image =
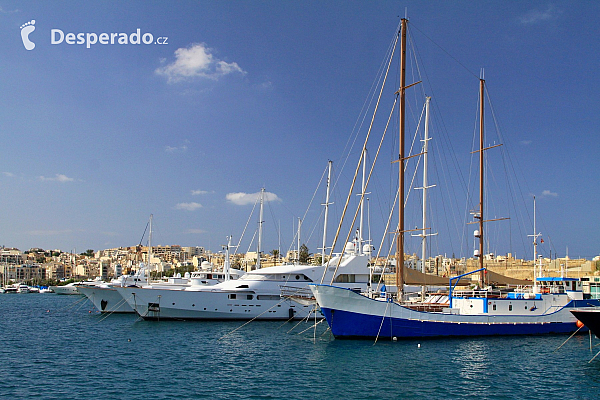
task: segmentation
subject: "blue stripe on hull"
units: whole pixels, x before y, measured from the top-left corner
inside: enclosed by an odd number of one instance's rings
[[[439,337],[460,336],[486,336],[509,335],[531,335],[569,333],[577,330],[575,322],[523,323],[467,323],[424,321],[385,317],[382,322],[382,317],[337,310],[321,309],[331,329],[333,335],[337,338],[378,338],[382,339],[403,338]]]

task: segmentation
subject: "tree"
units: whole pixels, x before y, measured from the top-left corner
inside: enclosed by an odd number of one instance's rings
[[[299,257],[299,263],[308,263],[311,254],[309,253],[308,248],[305,244],[303,244],[300,246]]]
[[[86,252],[79,254],[83,256],[92,257],[94,255],[94,251],[93,249],[90,249],[86,250]]]
[[[275,249],[273,250],[271,250],[270,253],[276,261],[279,257],[279,252],[280,254],[279,250]]]

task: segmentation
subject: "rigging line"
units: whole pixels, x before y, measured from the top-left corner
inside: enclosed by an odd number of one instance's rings
[[[325,321],[324,317],[317,322],[315,322],[315,324],[310,326],[304,330],[298,333],[297,335],[298,335],[302,334],[310,329],[316,329],[316,326]],[[311,312],[312,314],[312,311]]]
[[[471,194],[474,189],[475,183],[472,177],[473,171],[474,152],[472,152],[470,159],[468,182],[467,191],[465,199],[464,219],[464,223],[462,231],[463,233],[461,241],[466,247],[466,248],[463,254],[469,254],[469,242],[467,234],[468,230],[467,222],[469,218],[470,210],[475,210],[475,207],[472,202]],[[477,129],[479,114],[479,103],[477,103],[476,110],[476,116],[474,122],[472,138],[472,145],[471,150],[475,149],[476,136],[478,138]],[[479,99],[480,102],[484,99]],[[461,249],[462,251],[462,244]]]
[[[416,178],[418,166],[419,166],[421,157],[419,157],[419,161],[418,161],[413,174],[410,185],[408,186],[409,190],[407,191],[406,198],[404,204],[405,208],[411,193],[414,182]],[[419,127],[425,110],[425,104],[422,109],[421,118],[419,119],[419,123],[415,132],[411,146],[408,153],[410,155],[406,158],[410,158],[413,151],[417,136]],[[406,163],[405,166],[405,173],[408,168],[408,163]]]
[[[598,357],[599,354],[600,356],[600,351],[597,353],[596,354],[588,363],[590,363],[597,357]]]
[[[360,168],[361,164],[364,160],[364,156],[367,144],[373,127],[374,121],[379,105],[393,58],[391,56],[389,61],[376,104],[368,131],[364,142],[359,161],[357,165],[349,192],[336,233],[332,247],[329,256],[331,259],[340,232],[345,215],[353,190]],[[392,53],[393,54],[400,34],[397,34]],[[322,284],[324,280],[327,270],[325,267],[321,281]],[[338,267],[339,265],[342,257],[340,257],[338,261]]]
[[[408,32],[412,47],[414,49],[415,65],[416,63],[419,73],[419,79],[425,79],[428,83],[429,90],[431,90],[431,95],[434,99],[436,95],[426,70],[423,70],[423,75],[418,67],[420,65],[418,61],[422,58],[415,43],[413,38],[412,31]],[[459,174],[460,180],[464,187],[466,192],[466,184],[464,180],[461,169],[458,168],[458,162],[455,156],[452,159],[455,165],[456,170]],[[447,130],[444,122],[441,116],[438,103],[434,102],[434,106],[438,110],[441,121],[441,125],[445,128],[439,131],[447,134]],[[446,145],[450,148],[452,156],[456,154],[453,148],[452,140],[451,142],[446,135],[442,135],[446,141]],[[424,84],[423,86],[423,94],[425,97]]]
[[[285,301],[287,300],[285,298],[280,301],[271,307],[255,317],[245,323],[239,327],[220,337],[220,338],[216,340],[219,341],[232,334],[255,320],[272,309],[276,307]]]
[[[396,196],[393,204],[390,211],[384,232],[376,257],[376,259],[379,259],[381,251],[383,248],[384,242],[388,232],[392,217],[393,217],[393,212],[397,204],[398,198],[399,196],[397,191]],[[383,280],[383,276],[385,272],[385,267],[387,263],[387,259],[389,258],[389,254],[391,251],[391,246],[393,246],[393,240],[390,246],[390,250],[388,250],[388,254],[386,256],[386,261],[383,266],[383,271],[380,277],[376,290],[379,290],[380,286],[379,286]],[[395,234],[394,237],[395,240]]]
[[[500,142],[505,144],[506,150],[503,148],[501,153],[507,179],[507,185],[511,191],[511,194],[518,189],[521,201],[521,206],[517,209],[516,204],[514,205],[517,215],[522,214],[524,209],[530,224],[532,224],[532,217],[526,204],[525,203],[525,197],[521,188],[520,181],[516,173],[512,159],[508,150],[508,143],[503,136],[490,96],[489,90],[486,86],[486,93],[490,110],[498,136]],[[513,190],[513,183],[508,178],[509,174],[507,171],[507,166],[509,164],[516,186]],[[526,237],[522,230],[523,226],[517,223],[517,227],[521,237]],[[524,252],[526,252],[525,245],[521,240]],[[516,196],[512,195],[510,195],[513,200]],[[522,224],[524,225],[524,220]]]
[[[386,300],[386,308],[383,315],[377,335],[375,340],[373,344],[373,346],[377,343],[382,327],[385,319],[390,302]]]
[[[394,101],[394,105],[390,111],[387,122],[374,158],[372,163],[370,169],[368,176],[364,185],[364,189],[361,189],[361,197],[358,203],[355,214],[348,233],[345,244],[349,241],[351,235],[354,229],[355,223],[361,208],[360,206],[364,200],[365,192],[367,190],[371,177],[383,143],[391,120],[394,112],[396,101]],[[339,257],[336,267],[331,279],[331,284],[333,284],[333,281],[336,275],[342,260],[342,257]],[[363,148],[363,153],[361,154],[361,158],[363,162],[367,162],[364,159],[365,152]],[[323,277],[325,276],[327,269],[325,269]],[[362,252],[362,248],[358,250]],[[371,129],[369,129],[370,134]],[[360,161],[359,166],[360,168]],[[357,172],[358,174],[358,167]],[[396,98],[397,101],[397,95]],[[356,174],[355,177],[356,180]]]
[[[326,166],[315,190],[307,208],[302,219],[303,222],[306,218],[314,200],[316,196],[318,189],[319,189],[328,169],[328,167]],[[311,231],[306,240],[306,243],[308,243],[317,226],[318,220],[313,225],[313,227]]]
[[[149,225],[149,221],[148,221],[145,229],[144,230],[142,237],[141,237],[139,245],[141,246],[143,241],[143,239],[147,230]]]
[[[441,46],[434,41],[422,31],[415,26],[414,22],[411,22],[411,27],[415,29],[425,36],[431,42],[445,53],[456,62],[470,74],[474,76],[475,78],[479,79],[479,76],[470,70],[463,64],[459,61]]]
[[[253,244],[255,238],[257,234],[258,228],[258,226],[256,230],[255,230],[251,240],[248,246],[248,250],[245,252],[249,252]],[[261,255],[256,255],[259,256]]]
[[[279,232],[276,220],[273,209],[271,206],[271,202],[267,199],[269,198],[265,198],[265,202],[266,202],[271,216],[271,220],[273,224],[275,232]]]
[[[580,329],[582,329],[583,326],[581,326],[566,340],[556,349],[553,352],[553,353],[557,351],[567,343],[574,335],[578,333]]]
[[[330,331],[330,327],[326,327],[328,328],[318,337],[321,337],[325,335],[326,333]]]
[[[258,204],[259,199],[257,196],[257,198],[252,209],[245,226],[243,230],[237,245],[236,247],[235,245],[236,251],[238,250],[245,233],[248,226],[252,216],[257,204]]]
[[[310,317],[312,313],[312,308],[311,310],[307,315],[307,316],[299,320],[291,329],[286,332],[288,334],[291,332],[299,325],[303,322],[307,322]],[[280,327],[289,322],[294,318],[292,317],[289,319],[288,319],[285,323],[280,325]],[[311,325],[308,329],[312,328],[312,326]]]
[[[445,216],[443,219],[445,222],[447,233],[454,231],[456,232],[456,237],[460,237],[462,228],[459,228],[457,214],[456,204],[457,200],[455,197],[454,201],[448,201],[449,205],[447,210],[446,205],[447,201],[440,201],[435,203],[441,206],[443,211],[441,214]],[[450,188],[446,180],[441,178],[439,169],[434,167],[434,172],[438,182],[441,183],[442,190],[445,190],[448,199],[453,198],[450,192]],[[450,243],[450,248],[454,253],[455,247],[454,249],[453,233],[446,236]],[[431,151],[434,156],[432,161],[438,160],[440,152],[435,151],[434,147]],[[453,224],[451,224],[448,215],[452,215]],[[434,212],[434,217],[439,220],[438,214]],[[439,159],[439,163],[442,167],[443,163]],[[441,169],[443,173],[443,167]]]
[[[85,300],[87,300],[87,298],[85,295],[84,297],[72,303],[68,304],[68,305],[57,310],[58,311],[62,311],[66,309],[72,308],[79,303]]]
[[[126,302],[128,302],[126,301],[132,297],[133,296],[129,296],[127,299],[123,298],[115,305],[115,309],[104,316],[97,322],[100,322],[107,318],[111,315],[116,312],[116,309]]]
[[[368,92],[373,94],[368,94],[359,113],[356,121],[347,142],[341,154],[346,154],[345,158],[342,157],[343,161],[340,169],[340,173],[333,184],[333,188],[337,187],[338,182],[342,175],[342,173],[349,159],[352,149],[358,138],[358,135],[368,114],[367,111],[370,108],[376,93],[376,89],[379,85],[384,75],[386,61],[390,58],[393,53],[397,40],[397,36],[395,32],[394,37],[390,43],[378,70],[375,78]],[[346,153],[350,140],[354,135],[354,139],[347,153]]]
[[[314,325],[312,325],[307,328],[301,332],[296,333],[299,335],[301,335],[305,332],[310,329],[316,329],[319,324],[324,321],[325,321],[325,318],[320,318],[322,319],[318,322],[315,322]],[[309,312],[312,314],[313,312],[314,311]],[[301,322],[304,321],[303,319]],[[310,318],[310,313],[309,316]]]

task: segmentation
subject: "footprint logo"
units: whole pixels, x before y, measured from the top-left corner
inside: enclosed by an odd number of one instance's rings
[[[26,50],[33,50],[35,47],[35,43],[32,42],[29,38],[29,34],[33,32],[35,29],[35,20],[31,20],[20,27],[23,44]]]

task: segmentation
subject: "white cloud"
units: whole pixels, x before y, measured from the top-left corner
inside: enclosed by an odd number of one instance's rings
[[[531,144],[533,142],[530,140],[524,140],[520,141],[520,145],[521,144],[526,146]]]
[[[2,172],[3,175],[7,177],[14,177],[15,175],[13,173],[7,172]]]
[[[209,191],[211,192],[204,190],[193,190],[192,189],[191,194],[195,196],[198,195],[202,195],[212,193],[214,193],[214,191]]]
[[[19,9],[9,10],[4,10],[1,5],[0,8],[0,13],[6,14],[17,13],[21,11]]]
[[[545,10],[532,10],[527,13],[519,18],[520,22],[527,25],[555,19],[562,13],[554,7],[551,3]]]
[[[175,209],[181,210],[192,211],[202,207],[202,205],[198,203],[194,202],[189,202],[191,203],[178,203],[175,207]]]
[[[216,80],[221,77],[233,73],[247,74],[240,68],[238,64],[234,62],[230,63],[217,59],[212,53],[212,49],[208,48],[204,43],[196,43],[184,48],[178,48],[175,52],[175,61],[168,64],[155,70],[156,74],[166,76],[169,83],[173,83],[198,77]],[[160,61],[166,62],[164,59]]]
[[[545,190],[542,192],[542,196],[546,197],[550,196],[553,197],[557,197],[558,195],[558,194],[549,190]]]
[[[260,198],[261,192],[254,193],[250,194],[242,192],[238,192],[236,193],[230,193],[226,195],[226,200],[234,204],[238,205],[242,205],[253,204]],[[265,201],[275,202],[276,201],[282,201],[276,194],[269,192],[264,192],[264,197]]]
[[[73,178],[70,178],[63,174],[56,174],[55,177],[48,177],[40,176],[39,179],[43,181],[55,181],[63,183],[75,181],[74,180]]]
[[[177,147],[165,146],[165,151],[169,153],[173,153],[181,151],[182,152],[183,152],[187,151],[188,147],[185,145],[184,145]]]

